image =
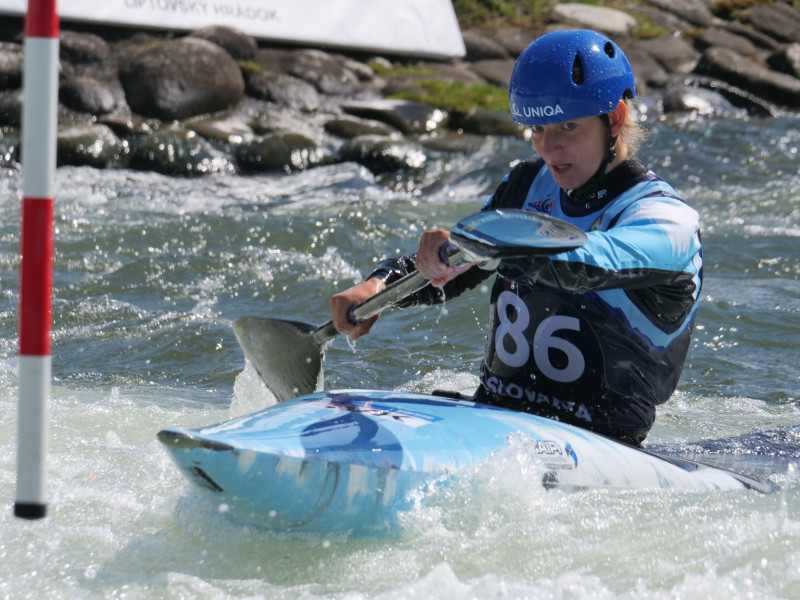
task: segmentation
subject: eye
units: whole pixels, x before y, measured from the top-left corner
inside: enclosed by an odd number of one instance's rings
[[[577,127],[577,123],[573,122],[564,122],[562,126],[564,130],[570,131],[575,129]]]
[[[533,133],[540,133],[543,131],[543,127],[540,125],[532,125],[531,128]]]

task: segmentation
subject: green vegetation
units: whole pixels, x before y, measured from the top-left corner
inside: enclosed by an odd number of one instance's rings
[[[474,27],[485,30],[495,30],[503,27],[512,26],[527,28],[536,28],[545,22],[546,15],[558,1],[556,0],[453,0],[453,5],[459,22],[462,28]]]
[[[508,92],[506,88],[488,84],[468,85],[458,82],[447,82],[439,80],[429,79],[420,81],[418,85],[424,92],[410,90],[392,94],[390,98],[420,101],[453,112],[467,113],[473,109],[489,109],[508,113]]]

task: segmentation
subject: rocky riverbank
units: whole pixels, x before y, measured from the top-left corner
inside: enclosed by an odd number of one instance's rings
[[[588,27],[605,32],[624,49],[637,74],[638,109],[643,121],[691,113],[717,118],[769,117],[800,110],[800,12],[796,2],[761,4],[739,11],[712,10],[704,0],[649,0],[626,11],[582,4],[562,3],[553,8],[546,24],[535,30],[505,29],[491,36],[472,30],[463,31],[468,56],[450,62],[421,62],[393,57],[361,57],[315,49],[272,46],[230,28],[212,27],[183,36],[61,24],[58,165],[86,165],[102,168],[131,168],[180,175],[293,171],[336,162],[357,161],[389,185],[398,172],[420,170],[440,152],[472,152],[486,135],[526,136],[525,130],[512,122],[506,111],[464,110],[386,98],[394,93],[421,88],[426,80],[507,86],[514,60],[529,41],[554,27]],[[23,59],[22,20],[4,17],[0,30],[0,165],[18,167]],[[672,33],[646,39],[638,37],[636,15],[658,23]]]

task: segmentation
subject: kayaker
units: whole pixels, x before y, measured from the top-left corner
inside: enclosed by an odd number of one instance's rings
[[[701,285],[702,265],[699,216],[673,188],[634,158],[642,133],[632,117],[631,99],[635,96],[634,75],[623,50],[605,36],[591,30],[570,30],[547,33],[530,44],[517,59],[508,88],[513,120],[531,127],[535,156],[512,167],[483,209],[516,208],[548,214],[573,224],[587,232],[588,241],[583,247],[549,257],[538,256],[500,263],[491,296],[492,318],[475,401],[534,413],[589,429],[640,446],[655,421],[656,406],[667,401],[677,386],[687,353]],[[348,309],[415,268],[433,284],[408,299],[403,306],[438,303],[473,288],[492,274],[476,264],[455,269],[441,261],[439,249],[449,239],[447,230],[424,231],[416,254],[383,261],[366,281],[330,298],[335,328],[355,339],[369,332],[377,317],[355,324],[348,319]]]

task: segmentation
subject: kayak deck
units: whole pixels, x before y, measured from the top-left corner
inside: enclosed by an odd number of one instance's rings
[[[410,505],[412,496],[430,485],[443,483],[505,447],[512,435],[521,434],[530,439],[533,458],[541,469],[543,487],[569,490],[608,488],[616,489],[741,490],[746,488],[769,492],[767,483],[689,460],[658,455],[626,445],[582,429],[537,416],[471,402],[421,394],[367,390],[344,390],[311,394],[245,416],[195,430],[175,428],[159,432],[158,437],[185,476],[207,497],[238,522],[272,529],[314,531],[353,530],[385,530],[395,527],[397,513]]]

